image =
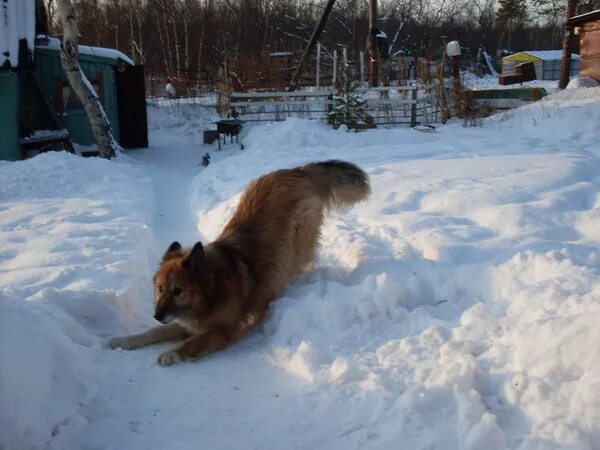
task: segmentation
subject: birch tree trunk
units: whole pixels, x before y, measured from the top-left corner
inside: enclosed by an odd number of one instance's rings
[[[177,77],[181,77],[181,60],[179,40],[177,32],[176,19],[176,13],[174,10],[172,19],[173,35],[174,41],[176,61],[176,71]]]
[[[130,52],[132,59],[135,59],[135,43],[134,30],[133,13],[131,10],[129,15],[130,35]]]
[[[166,45],[164,40],[163,35],[161,24],[156,13],[154,13],[156,28],[158,32],[160,44],[160,49],[163,59],[165,70],[166,74],[168,78],[170,75],[169,57],[166,50]]]
[[[166,41],[166,48],[167,58],[169,65],[169,69],[168,74],[169,76],[173,75],[173,59],[171,49],[170,35],[167,21],[166,19],[162,22],[164,29],[164,34]]]
[[[188,6],[186,1],[181,5],[183,9],[182,13],[184,28],[184,66],[186,79],[190,77],[190,62],[191,60],[189,52],[189,38],[188,15]]]
[[[198,61],[198,68],[197,77],[199,81],[202,77],[203,60],[202,59],[203,53],[204,41],[205,23],[203,23],[199,42]]]
[[[139,59],[141,64],[145,64],[145,60],[144,45],[142,30],[142,24],[140,15],[138,15],[137,18],[137,22],[139,41],[139,50],[138,48],[139,55]]]
[[[57,0],[57,9],[63,28],[63,38],[61,46],[61,57],[62,65],[70,85],[84,106],[99,153],[102,157],[110,159],[115,156],[118,146],[113,137],[107,117],[97,95],[89,82],[81,70],[78,59],[78,44],[79,34],[74,6],[71,0]]]

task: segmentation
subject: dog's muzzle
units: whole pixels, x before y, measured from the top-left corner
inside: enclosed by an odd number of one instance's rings
[[[175,315],[168,306],[162,306],[164,307],[157,308],[154,315],[154,319],[159,322],[163,324],[166,324],[172,321],[175,317]]]

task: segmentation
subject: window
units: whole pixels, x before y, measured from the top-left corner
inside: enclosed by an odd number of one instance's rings
[[[71,87],[69,83],[65,78],[58,79],[56,102],[56,111],[61,114],[66,112],[80,110],[84,109],[83,105],[75,92]],[[104,103],[103,86],[103,78],[100,74],[96,79],[89,81],[100,99],[101,103]]]

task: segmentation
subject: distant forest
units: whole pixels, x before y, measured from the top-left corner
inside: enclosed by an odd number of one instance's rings
[[[76,0],[82,44],[115,48],[131,56],[136,62],[146,65],[146,73],[151,76],[214,80],[220,68],[227,64],[231,67],[243,65],[244,61],[269,61],[264,57],[271,52],[292,52],[299,55],[306,44],[323,10],[325,1],[307,0]],[[474,58],[480,46],[492,55],[499,49],[514,50],[556,49],[561,47],[566,0],[380,0],[378,7],[378,28],[386,34],[392,54],[415,57],[438,58],[445,40],[459,40],[466,60]],[[368,0],[337,0],[321,38],[323,65],[331,64],[332,49],[345,45],[352,57],[365,48],[368,29]],[[45,0],[51,32],[58,34],[55,0]]]

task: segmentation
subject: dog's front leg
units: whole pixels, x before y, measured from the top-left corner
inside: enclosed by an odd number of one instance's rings
[[[171,323],[152,328],[143,333],[132,335],[119,337],[115,337],[109,340],[108,345],[113,349],[118,347],[129,350],[146,346],[156,343],[184,338],[184,337],[189,336],[188,332],[175,322],[171,322]]]
[[[207,355],[216,351],[222,350],[228,346],[238,337],[236,331],[229,327],[221,326],[214,326],[201,333],[193,335],[186,339],[182,344],[175,348],[160,355],[158,358],[158,364],[165,366],[176,364],[188,358],[195,358]]]

